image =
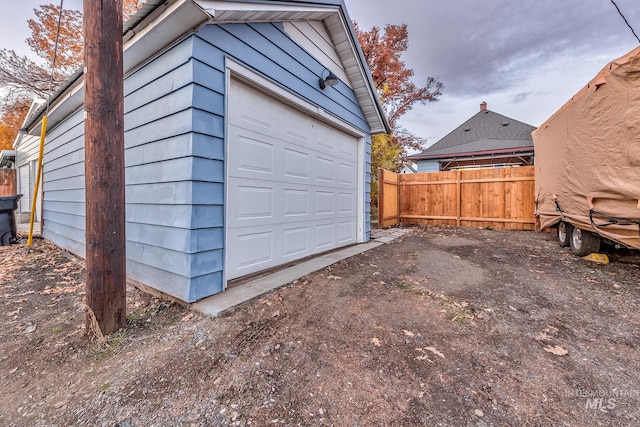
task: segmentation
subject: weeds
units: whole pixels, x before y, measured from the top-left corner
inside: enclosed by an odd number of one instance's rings
[[[105,342],[103,345],[100,341],[96,342],[96,345],[93,350],[96,361],[112,355],[119,349],[127,342],[128,336],[127,331],[121,331],[108,338],[105,338]]]
[[[131,324],[141,321],[143,317],[140,314],[136,313],[128,313],[126,317],[127,322]]]

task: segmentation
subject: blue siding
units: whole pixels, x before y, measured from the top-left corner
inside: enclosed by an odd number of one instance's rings
[[[365,132],[369,129],[352,90],[343,83],[323,91],[318,88],[318,80],[325,67],[291,40],[277,25],[266,23],[240,24],[210,25],[203,28],[196,34],[203,40],[217,47],[225,54],[250,66],[288,89]],[[202,55],[197,57],[206,62],[206,49],[196,40],[194,44],[194,53],[199,54],[202,48]]]
[[[416,162],[417,164],[417,170],[419,173],[426,172],[436,172],[440,171],[440,166],[438,161],[436,160],[420,160]]]
[[[192,40],[188,38],[126,77],[125,82],[125,152],[127,243],[127,270],[129,278],[187,301],[191,301],[222,290],[223,202],[223,129],[224,99],[222,94],[194,83],[193,74],[204,67],[191,58]],[[84,133],[83,110],[79,110],[48,132],[45,159],[45,237],[81,256],[85,255],[85,236]],[[200,109],[193,109],[193,97],[202,98]]]
[[[343,83],[321,92],[317,83],[324,66],[286,36],[280,24],[252,24],[207,25],[148,62],[125,77],[125,156],[127,243],[127,274],[132,279],[189,302],[223,290],[225,126],[226,58],[234,58],[368,135],[369,129],[353,91]],[[45,159],[44,207],[45,237],[84,257],[85,206],[83,110],[79,110],[48,132]],[[370,136],[366,138],[364,173],[366,185],[365,204],[365,235],[369,239]]]
[[[79,110],[68,117],[54,128],[48,131],[44,153],[43,170],[43,211],[44,237],[81,256],[85,255],[84,235],[85,231],[84,182],[84,141],[83,110]]]
[[[367,243],[370,239],[371,227],[371,135],[367,134],[366,140],[365,151],[365,163],[364,167],[365,179],[364,183],[365,187],[365,196],[364,200],[365,206],[365,240]]]

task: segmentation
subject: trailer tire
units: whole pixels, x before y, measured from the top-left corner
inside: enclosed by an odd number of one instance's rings
[[[601,240],[599,236],[587,231],[574,227],[571,233],[570,246],[571,244],[571,251],[576,255],[581,257],[586,256],[592,253],[596,253],[600,250]]]
[[[557,241],[560,247],[569,247],[573,229],[573,227],[569,222],[560,221],[557,226],[556,233]]]

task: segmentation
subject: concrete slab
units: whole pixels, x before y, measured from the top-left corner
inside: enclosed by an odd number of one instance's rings
[[[379,229],[371,231],[371,242],[353,246],[315,257],[311,259],[264,276],[253,279],[231,288],[220,293],[191,304],[191,309],[212,317],[219,316],[242,304],[310,274],[342,260],[369,250],[381,245],[392,241],[412,231],[411,229]]]
[[[29,222],[25,222],[27,223],[17,223],[17,229],[18,233],[24,234],[28,234],[30,226]],[[41,226],[40,222],[34,222],[34,225],[33,229],[34,235],[40,235]]]

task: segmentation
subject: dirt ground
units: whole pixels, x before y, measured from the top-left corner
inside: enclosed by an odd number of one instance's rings
[[[553,234],[446,228],[417,228],[402,239],[341,262],[251,302],[221,318],[213,319],[192,313],[184,307],[129,288],[127,327],[109,338],[109,347],[88,339],[84,332],[84,272],[81,264],[52,245],[39,239],[32,254],[21,244],[0,248],[0,390],[0,426],[207,426],[211,425],[362,426],[640,426],[640,371],[638,367],[640,336],[640,257],[637,252],[614,252],[608,265],[595,264],[578,258],[556,245]]]

